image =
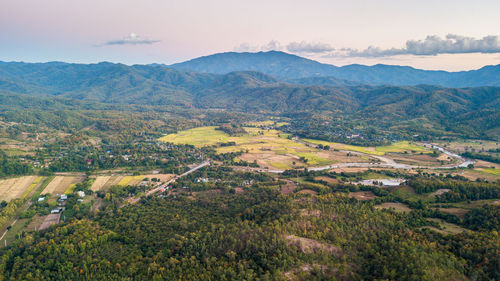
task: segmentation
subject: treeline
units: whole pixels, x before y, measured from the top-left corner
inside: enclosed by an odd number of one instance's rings
[[[495,163],[500,164],[500,157],[486,154],[481,153],[469,152],[465,152],[461,154],[463,155],[461,156],[469,158],[482,160]]]
[[[436,202],[459,202],[469,200],[479,200],[500,198],[500,187],[498,183],[478,182],[463,181],[445,180],[441,180],[436,178],[430,179],[423,179],[419,178],[417,179],[413,179],[408,182],[408,185],[414,189],[417,194],[427,193],[436,191],[440,189],[449,189],[449,191],[436,196]]]
[[[33,172],[33,168],[30,166],[26,164],[22,163],[17,159],[8,157],[5,152],[0,150],[0,177],[6,176],[17,175],[22,175],[29,174]]]

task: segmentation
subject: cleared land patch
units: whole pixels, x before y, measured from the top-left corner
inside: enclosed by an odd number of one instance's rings
[[[9,201],[16,198],[21,198],[27,190],[29,190],[33,183],[37,178],[37,176],[25,176],[23,177],[13,178],[2,180],[0,180],[0,200],[4,200],[8,202]]]
[[[79,178],[74,176],[56,176],[45,188],[42,192],[42,194],[64,194],[72,184],[77,184],[75,183],[79,182]]]
[[[310,139],[302,139],[305,141],[314,144],[328,145],[332,148],[336,149],[352,151],[380,156],[382,156],[388,153],[395,153],[416,152],[431,153],[432,151],[424,147],[407,141],[403,141],[397,142],[387,146],[368,147],[364,147],[339,143]]]
[[[110,176],[97,176],[95,181],[93,183],[90,189],[95,192],[101,190],[109,179],[112,177]]]
[[[348,196],[351,198],[355,198],[359,200],[370,200],[376,198],[376,196],[370,191],[361,191],[357,192],[349,192]]]
[[[387,202],[380,205],[376,205],[375,208],[378,209],[393,209],[397,212],[410,212],[411,210],[406,204],[400,203],[391,202]]]
[[[434,218],[427,218],[427,220],[439,223],[441,229],[436,228],[431,226],[423,227],[426,228],[431,229],[437,232],[439,232],[443,234],[450,234],[452,235],[461,233],[467,230],[455,224],[454,224],[446,222],[440,219]]]
[[[294,245],[298,246],[303,253],[308,254],[320,252],[326,252],[330,254],[334,254],[338,255],[342,252],[340,248],[327,243],[307,238],[297,236],[293,235],[288,235],[285,237],[288,245]]]

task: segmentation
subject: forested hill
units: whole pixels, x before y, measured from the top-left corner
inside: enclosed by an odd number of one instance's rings
[[[432,86],[374,86],[362,85],[327,87],[312,85],[310,81],[304,85],[299,82],[289,83],[259,72],[233,72],[223,75],[179,71],[161,66],[139,65],[130,66],[110,63],[88,64],[47,63],[41,64],[13,63],[0,63],[0,110],[7,111],[17,108],[53,107],[59,109],[71,106],[93,108],[88,104],[170,106],[187,108],[216,109],[252,113],[291,114],[299,112],[311,112],[328,115],[335,113],[353,120],[375,121],[379,124],[398,125],[404,121],[428,122],[445,130],[453,132],[469,132],[491,138],[498,135],[500,87],[486,87],[455,89]]]
[[[492,66],[486,66],[478,70],[454,72],[421,70],[406,66],[390,65],[379,64],[372,66],[359,65],[355,64],[341,67],[321,63],[283,52],[269,51],[270,52],[247,53],[238,53],[234,52],[222,53],[206,56],[169,66],[180,70],[224,74],[235,71],[258,71],[284,79],[294,80],[299,78],[322,77],[327,77],[328,79],[317,80],[324,84],[337,85],[343,80],[342,85],[351,85],[355,83],[378,85],[414,85],[423,84],[438,85],[446,87],[467,87],[490,86],[500,86],[500,65]]]

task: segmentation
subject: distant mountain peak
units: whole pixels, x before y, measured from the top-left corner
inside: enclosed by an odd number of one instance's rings
[[[310,79],[306,82],[320,81],[324,85],[339,85],[343,81],[347,81],[349,85],[358,84],[385,85],[415,85],[426,84],[453,87],[500,86],[500,66],[486,66],[477,70],[453,72],[434,70],[422,70],[407,66],[377,64],[372,66],[353,64],[340,67],[323,63],[280,51],[269,51],[265,52],[233,52],[219,53],[201,57],[168,66],[179,70],[219,74],[225,74],[235,71],[255,71],[267,74],[283,80],[296,82],[300,79],[316,77],[328,77],[336,79]]]

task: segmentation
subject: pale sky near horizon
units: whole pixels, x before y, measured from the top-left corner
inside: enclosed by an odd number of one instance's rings
[[[463,0],[422,0],[418,1],[394,0],[365,1],[357,0],[346,1],[320,0],[299,1],[295,0],[255,0],[251,1],[223,0],[206,1],[196,0],[173,1],[163,0],[0,0],[0,60],[35,62],[58,61],[89,63],[108,61],[130,64],[162,63],[169,64],[219,52],[238,51],[280,50],[334,65],[343,65],[356,63],[372,65],[377,63],[407,65],[424,69],[440,69],[453,71],[475,69],[488,65],[500,64],[500,1],[486,0],[467,1]]]

